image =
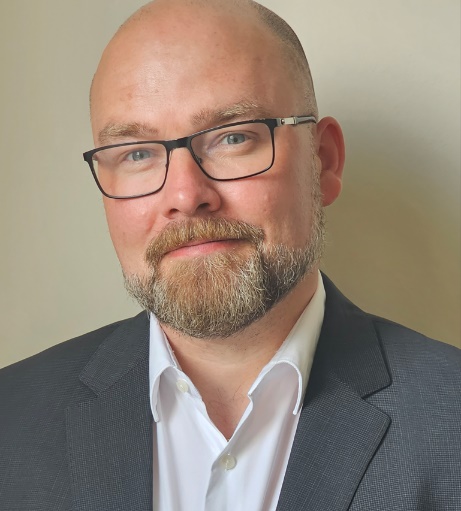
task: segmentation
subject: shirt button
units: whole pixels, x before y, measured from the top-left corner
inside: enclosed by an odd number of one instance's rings
[[[220,462],[222,466],[225,470],[230,470],[234,469],[237,463],[236,458],[230,454],[225,454],[227,455],[222,456],[220,460]]]
[[[179,391],[180,391],[183,393],[185,393],[189,391],[189,387],[188,383],[184,380],[183,379],[179,379],[178,381],[177,379],[176,385]]]

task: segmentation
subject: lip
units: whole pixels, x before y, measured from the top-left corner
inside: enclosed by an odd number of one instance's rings
[[[190,257],[209,254],[213,252],[232,249],[237,244],[243,240],[233,238],[228,239],[212,239],[194,240],[179,246],[166,253],[165,256],[180,257]]]

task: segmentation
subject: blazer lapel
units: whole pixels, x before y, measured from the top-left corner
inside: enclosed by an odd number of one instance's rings
[[[391,381],[371,319],[340,294],[330,281],[323,275],[327,299],[323,326],[309,381],[306,395],[282,488],[277,511],[307,510],[324,511],[344,511],[348,509],[359,484],[365,472],[389,427],[390,417],[365,401],[365,397],[389,385]]]
[[[149,328],[147,314],[143,313],[124,323],[103,342],[80,376],[80,380],[94,391],[95,398],[67,408],[67,425],[69,464],[72,486],[74,509],[80,511],[111,511],[133,509],[140,511],[152,510],[152,419],[149,402],[148,360]]]

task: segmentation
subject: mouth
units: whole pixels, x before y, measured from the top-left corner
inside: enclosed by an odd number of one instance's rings
[[[207,255],[215,252],[235,249],[243,240],[234,238],[225,238],[223,239],[220,238],[216,239],[204,239],[194,240],[178,246],[173,249],[166,252],[163,256],[176,257],[190,257]]]
[[[163,261],[181,257],[184,262],[209,255],[231,254],[249,246],[258,246],[264,238],[264,233],[262,229],[240,221],[232,221],[221,218],[214,219],[211,218],[172,222],[162,230],[158,234],[150,243],[146,249],[145,260],[148,265],[154,268]]]

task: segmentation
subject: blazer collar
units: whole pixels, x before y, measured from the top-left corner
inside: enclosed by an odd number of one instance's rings
[[[94,398],[69,407],[66,412],[67,438],[74,509],[81,511],[112,511],[116,509],[135,509],[141,511],[150,511],[152,507],[152,417],[149,404],[148,366],[149,333],[148,318],[145,312],[121,324],[101,345],[80,375],[80,380],[95,392]]]
[[[348,509],[359,484],[390,424],[390,418],[384,413],[365,401],[365,397],[390,385],[391,380],[371,318],[355,306],[338,291],[327,277],[323,275],[326,292],[325,316],[302,410],[279,500],[277,511],[307,510],[326,511],[344,511]]]

